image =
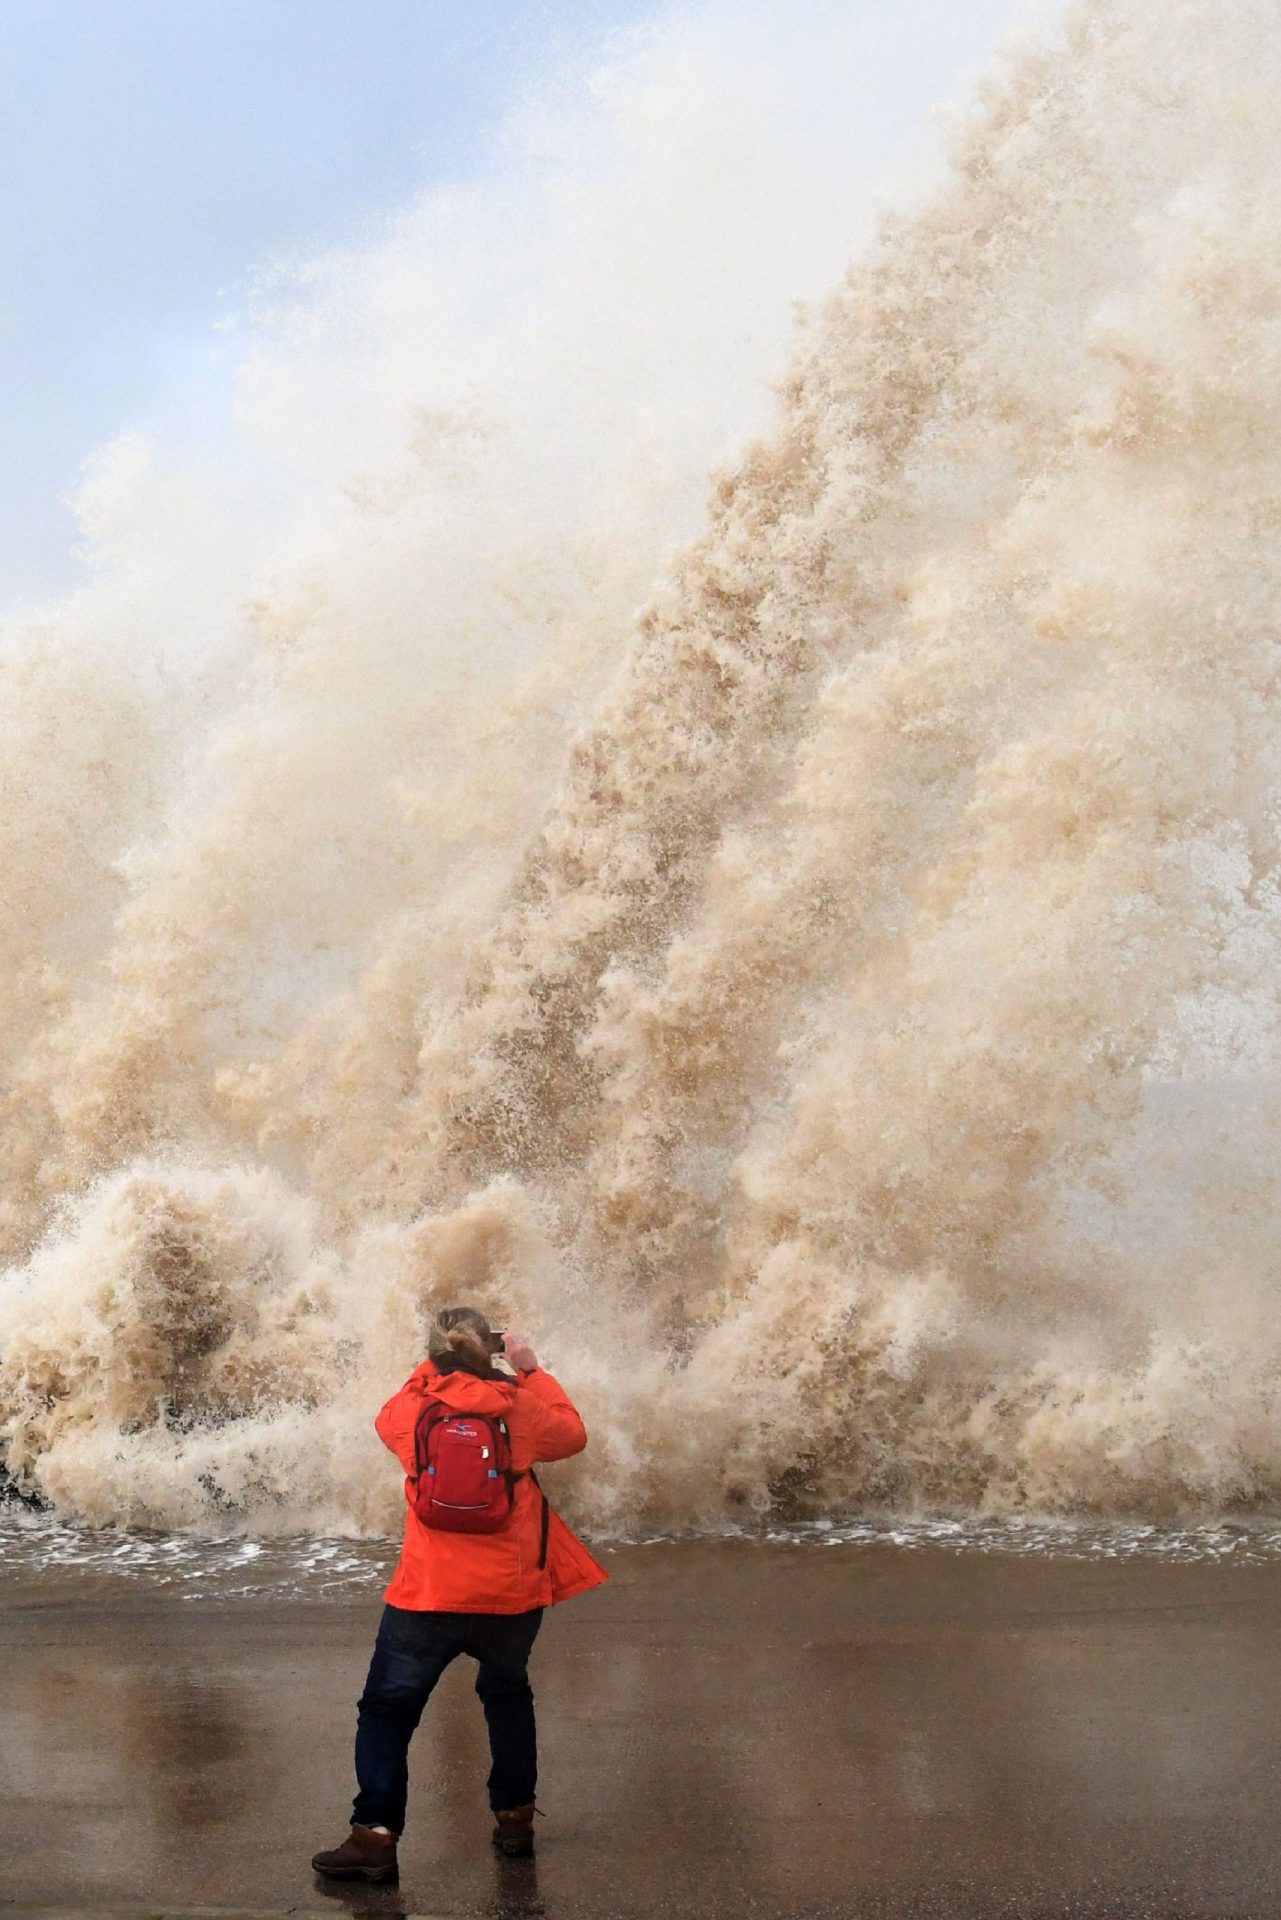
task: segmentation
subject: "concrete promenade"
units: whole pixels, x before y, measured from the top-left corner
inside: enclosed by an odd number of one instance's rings
[[[938,1920],[1281,1915],[1281,1566],[1072,1561],[929,1551],[693,1544],[618,1550],[609,1588],[552,1614],[534,1655],[543,1766],[537,1862],[503,1862],[487,1846],[484,1726],[464,1662],[448,1673],[416,1739],[400,1889],[328,1889],[307,1867],[311,1851],[341,1838],[349,1808],[352,1717],[380,1606],[379,1594],[319,1602],[177,1597],[135,1581],[63,1573],[0,1582],[0,1913],[330,1913],[582,1920],[939,1916]]]

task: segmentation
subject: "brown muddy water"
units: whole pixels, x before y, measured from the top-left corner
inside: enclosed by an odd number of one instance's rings
[[[766,1540],[668,1541],[607,1549],[612,1584],[550,1617],[536,1655],[545,1818],[535,1864],[495,1861],[487,1844],[483,1721],[462,1665],[447,1674],[416,1738],[401,1888],[333,1893],[310,1873],[310,1852],[342,1835],[349,1806],[352,1717],[378,1615],[386,1549],[348,1543],[212,1543],[87,1533],[9,1521],[0,1530],[0,1907],[220,1908],[594,1920],[671,1916],[1265,1915],[1281,1912],[1281,1559],[1269,1533],[1079,1534],[998,1531],[986,1540],[925,1528]]]

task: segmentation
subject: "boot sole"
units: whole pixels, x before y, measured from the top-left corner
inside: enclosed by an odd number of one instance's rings
[[[314,1858],[312,1863],[313,1870],[327,1878],[338,1880],[350,1880],[357,1879],[375,1883],[398,1881],[398,1866],[358,1866],[337,1869],[321,1867]]]

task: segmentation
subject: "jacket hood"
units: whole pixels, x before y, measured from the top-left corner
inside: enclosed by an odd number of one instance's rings
[[[514,1380],[483,1379],[462,1369],[441,1373],[429,1361],[421,1370],[424,1390],[446,1405],[459,1411],[502,1416],[509,1412],[518,1387]]]

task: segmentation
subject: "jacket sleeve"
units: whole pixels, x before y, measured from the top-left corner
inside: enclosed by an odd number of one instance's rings
[[[414,1435],[417,1418],[422,1404],[427,1363],[423,1363],[410,1377],[403,1387],[386,1402],[375,1419],[375,1428],[382,1441],[397,1457],[407,1475],[412,1475],[415,1466],[414,1449]]]
[[[569,1457],[583,1451],[588,1441],[583,1421],[565,1391],[551,1374],[541,1368],[521,1376],[520,1389],[531,1417],[530,1432],[536,1462],[550,1462]]]

